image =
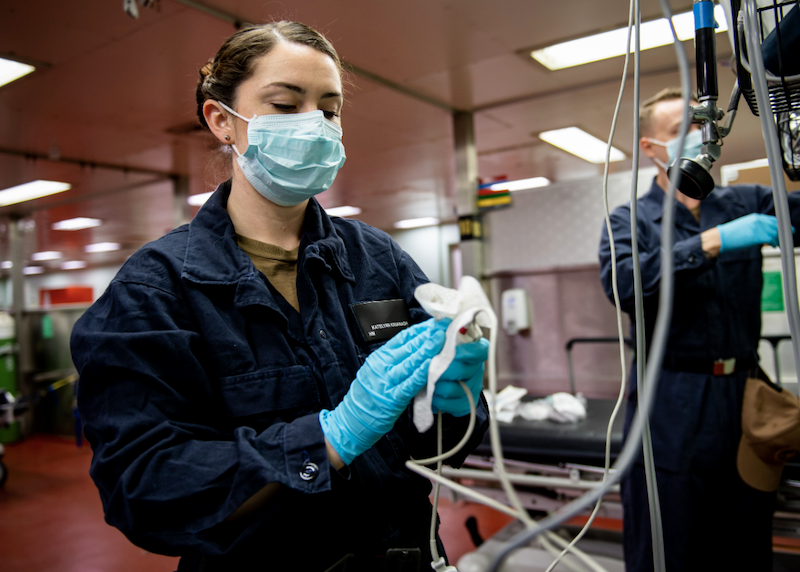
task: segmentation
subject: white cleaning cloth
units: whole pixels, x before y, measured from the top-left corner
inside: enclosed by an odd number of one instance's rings
[[[430,283],[419,286],[415,291],[415,296],[424,310],[438,320],[451,317],[452,321],[446,330],[446,340],[442,351],[432,359],[429,369],[427,386],[414,398],[413,409],[414,424],[419,432],[426,432],[433,425],[432,399],[436,382],[451,364],[455,356],[457,344],[475,341],[482,337],[481,327],[493,327],[496,323],[496,318],[490,303],[478,281],[472,276],[463,276],[457,290]]]
[[[520,404],[515,413],[528,420],[543,420],[548,419],[560,423],[576,423],[586,418],[586,399],[580,394],[574,396],[568,393],[560,392],[538,400]]]
[[[496,399],[492,399],[492,395],[488,392],[485,396],[491,413],[499,422],[511,423],[517,413],[520,406],[521,400],[527,393],[526,389],[510,385],[497,392]]]

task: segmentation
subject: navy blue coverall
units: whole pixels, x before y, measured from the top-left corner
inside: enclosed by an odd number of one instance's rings
[[[356,302],[405,299],[414,324],[429,318],[413,297],[416,286],[428,281],[419,268],[388,235],[358,221],[329,217],[314,198],[309,201],[299,251],[297,285],[300,313],[296,312],[255,268],[247,254],[237,246],[234,227],[225,209],[231,185],[225,182],[190,222],[142,248],[127,261],[101,298],[76,322],[71,339],[73,359],[80,374],[78,405],[94,454],[90,472],[99,490],[107,521],[144,550],[181,557],[179,570],[325,570],[350,553],[357,556],[346,568],[377,570],[388,548],[421,548],[421,570],[429,569],[430,481],[406,469],[405,460],[436,455],[435,428],[423,435],[414,430],[410,407],[386,436],[340,472],[330,466],[318,417],[321,408],[333,409],[342,399],[367,355],[381,344],[365,344],[350,306]],[[284,486],[261,510],[240,520],[224,521],[243,503],[270,482]],[[476,429],[468,445],[451,461],[456,467],[481,440],[489,422],[485,401],[481,398]],[[445,451],[463,436],[468,419],[445,416]]]
[[[741,406],[747,370],[756,366],[761,326],[762,255],[758,246],[723,253],[710,259],[702,252],[700,232],[751,213],[775,214],[771,190],[758,184],[717,188],[701,203],[699,223],[685,205],[676,204],[674,257],[675,263],[674,307],[663,365],[650,422],[662,517],[667,569],[684,572],[695,570],[771,571],[771,524],[775,496],[748,487],[739,477],[735,460],[741,434]],[[649,192],[638,200],[637,228],[641,267],[646,337],[648,350],[657,313],[660,280],[662,203],[666,193],[654,182]],[[624,546],[627,572],[653,570],[651,536],[645,480],[641,456],[622,483]],[[618,283],[621,308],[634,318],[634,293],[631,256],[630,203],[615,209],[611,217],[617,260]],[[609,239],[604,226],[599,251],[601,280],[608,298],[613,301]],[[631,368],[625,427],[626,437],[636,406],[636,368]],[[714,360],[736,358],[736,371],[729,375],[713,375]],[[800,228],[800,193],[788,195],[794,228]]]

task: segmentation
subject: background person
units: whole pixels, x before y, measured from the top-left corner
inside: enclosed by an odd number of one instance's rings
[[[674,308],[661,375],[650,420],[668,570],[771,570],[771,526],[775,494],[755,490],[740,480],[735,463],[741,435],[741,408],[747,372],[757,366],[757,348],[761,332],[762,245],[779,243],[771,189],[756,185],[739,185],[726,188],[718,187],[702,202],[677,192],[674,248],[675,270]],[[694,158],[703,146],[698,125],[692,125],[680,154],[676,137],[686,111],[680,89],[665,89],[643,104],[640,111],[641,149],[657,165],[658,173],[649,192],[638,200],[637,230],[641,268],[646,336],[648,351],[658,308],[658,294],[660,285],[662,204],[669,180],[665,168],[679,156]],[[621,483],[626,569],[630,572],[653,570],[650,522],[644,473],[641,458]],[[611,217],[615,244],[621,307],[634,319],[634,305],[630,221],[630,204],[616,208]],[[609,237],[604,226],[599,250],[601,283],[613,303]],[[626,436],[637,404],[636,370],[632,366],[624,429]],[[789,194],[792,224],[800,227],[800,194]],[[717,360],[727,360],[727,369]]]
[[[301,23],[280,22],[241,30],[230,37],[201,72],[197,90],[198,116],[223,146],[231,147],[232,179],[222,183],[192,221],[139,250],[126,263],[100,299],[78,320],[71,339],[73,358],[80,375],[78,406],[94,453],[91,474],[100,491],[107,520],[136,544],[150,551],[181,556],[179,570],[330,570],[380,570],[389,548],[417,548],[421,550],[420,571],[430,569],[430,481],[405,469],[404,461],[436,454],[435,429],[420,435],[414,428],[408,404],[426,383],[429,360],[442,348],[445,324],[430,321],[414,299],[414,289],[427,280],[415,263],[384,233],[357,221],[329,217],[313,197],[328,188],[345,160],[340,117],[343,101],[341,62],[326,38]],[[480,396],[486,340],[460,346],[457,358],[438,385],[432,408],[446,413],[444,451],[456,444],[466,430],[465,396],[452,391],[460,379],[468,383],[478,405],[478,422],[469,444],[450,462],[457,465],[480,442],[487,425],[486,404]],[[398,324],[370,337],[362,323],[362,303],[369,303],[368,324]]]

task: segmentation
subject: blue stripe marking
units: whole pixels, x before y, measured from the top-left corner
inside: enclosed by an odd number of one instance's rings
[[[719,27],[714,18],[714,3],[710,0],[701,0],[703,1],[693,3],[693,9],[695,25],[696,30],[703,28],[717,28]]]

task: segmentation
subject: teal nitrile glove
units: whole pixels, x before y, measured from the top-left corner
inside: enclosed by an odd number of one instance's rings
[[[322,410],[319,415],[320,424],[326,438],[345,464],[349,465],[355,458],[373,446],[381,437],[392,429],[396,421],[417,394],[427,383],[428,367],[432,358],[441,351],[445,340],[445,327],[437,324],[431,319],[401,331],[380,348],[369,355],[341,403],[332,411]]]
[[[777,220],[775,216],[753,213],[717,226],[720,236],[720,253],[724,252],[758,245],[767,244],[778,247],[778,231]],[[794,226],[791,230],[794,234]]]
[[[432,400],[432,409],[434,413],[441,411],[457,417],[465,416],[470,413],[469,401],[458,381],[464,381],[469,389],[477,406],[483,383],[484,363],[488,357],[489,343],[484,337],[476,341],[457,345],[455,358],[448,368],[436,383]]]

